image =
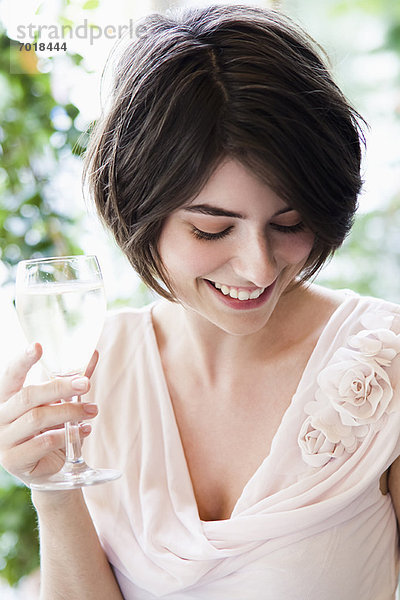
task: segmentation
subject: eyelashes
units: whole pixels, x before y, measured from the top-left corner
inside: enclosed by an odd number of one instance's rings
[[[304,230],[306,225],[302,222],[300,222],[292,226],[283,226],[276,224],[271,224],[271,225],[275,230],[280,231],[284,233],[296,233]]]
[[[193,226],[191,232],[196,239],[207,240],[217,240],[221,239],[225,237],[230,233],[233,228],[233,225],[224,230],[220,232],[216,233],[205,232]],[[277,231],[286,234],[294,234],[302,231],[306,228],[303,222],[300,222],[295,225],[291,226],[286,226],[275,224],[271,224],[271,227]]]
[[[218,240],[223,238],[229,234],[233,227],[232,226],[220,232],[216,233],[205,232],[193,226],[192,230],[191,231],[194,236],[196,239],[209,240]]]

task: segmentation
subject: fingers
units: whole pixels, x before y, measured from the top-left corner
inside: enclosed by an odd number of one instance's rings
[[[78,394],[84,394],[89,390],[90,384],[89,380],[85,377],[59,377],[45,383],[36,385],[26,386],[21,389],[7,402],[0,404],[0,427],[11,423],[26,413],[40,406],[62,400],[66,400]]]
[[[20,355],[10,363],[0,379],[0,403],[4,402],[21,389],[25,381],[27,374],[32,367],[42,356],[42,347],[37,342],[28,347],[25,352]]]
[[[99,355],[98,351],[96,350],[95,350],[87,367],[85,374],[85,376],[89,378],[90,379],[94,371],[98,361]]]
[[[63,466],[65,459],[65,429],[55,429],[34,437],[19,445],[11,447],[6,451],[2,453],[2,464],[7,471],[27,482],[32,481],[32,474],[36,477],[41,477],[55,473]],[[79,428],[80,436],[82,440],[88,436],[92,427],[88,424],[82,424]]]
[[[65,422],[78,422],[80,435],[83,439],[90,433],[91,427],[86,423],[79,423],[96,416],[98,410],[96,405],[78,402],[68,402],[72,397],[84,395],[90,388],[90,378],[95,370],[99,356],[97,351],[94,352],[83,376],[59,377],[47,382],[36,385],[24,385],[28,373],[32,366],[39,361],[42,355],[42,346],[36,342],[27,351],[12,361],[0,379],[0,464],[11,473],[26,482],[47,474],[56,473],[65,462]]]
[[[39,434],[44,431],[62,427],[66,421],[72,421],[77,422],[95,417],[98,412],[98,408],[95,404],[87,403],[64,403],[50,406],[39,406],[27,412],[8,426],[3,429],[1,443],[2,449],[20,444],[30,438]]]

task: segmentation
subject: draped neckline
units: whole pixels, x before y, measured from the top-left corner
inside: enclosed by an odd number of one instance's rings
[[[335,308],[326,321],[306,363],[299,380],[296,388],[272,438],[270,449],[259,465],[244,486],[232,509],[231,515],[227,519],[209,520],[204,520],[200,518],[198,506],[188,465],[169,389],[155,330],[152,311],[158,301],[152,303],[148,308],[148,322],[150,331],[151,343],[154,354],[158,372],[155,376],[159,378],[163,392],[163,398],[159,400],[165,406],[171,425],[171,442],[177,447],[180,458],[180,463],[183,467],[184,481],[190,496],[198,518],[201,524],[206,528],[215,524],[230,522],[238,514],[241,502],[247,491],[273,456],[275,447],[285,428],[285,423],[297,406],[297,400],[301,395],[302,390],[313,368],[321,346],[324,344],[325,338],[334,322],[341,317],[343,311],[347,306],[348,301],[359,296],[354,291],[346,289],[338,290],[346,295],[341,303]]]

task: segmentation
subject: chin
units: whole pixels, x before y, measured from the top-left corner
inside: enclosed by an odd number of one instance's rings
[[[274,310],[276,304],[271,297],[272,302],[269,302],[268,305],[256,311],[242,311],[235,313],[216,310],[204,310],[204,307],[196,307],[185,305],[185,308],[190,308],[191,312],[201,318],[205,326],[209,325],[214,326],[219,330],[234,336],[245,336],[254,334],[262,330],[268,322]]]

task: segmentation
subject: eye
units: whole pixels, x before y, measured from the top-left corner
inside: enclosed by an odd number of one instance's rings
[[[212,241],[216,241],[225,237],[232,231],[233,225],[220,232],[215,233],[207,232],[201,230],[194,226],[192,226],[191,232],[193,236],[197,239]],[[291,226],[285,226],[277,224],[271,224],[271,226],[277,231],[287,234],[294,234],[302,231],[306,228],[303,222],[300,222],[296,224]]]
[[[304,230],[305,229],[305,225],[302,221],[292,226],[286,226],[275,224],[271,224],[271,225],[274,229],[283,233],[291,233],[291,234],[299,232]]]
[[[191,232],[193,236],[197,239],[206,240],[218,240],[223,238],[229,234],[232,229],[232,226],[231,226],[220,232],[214,233],[206,232],[199,229],[193,226],[192,227]]]

